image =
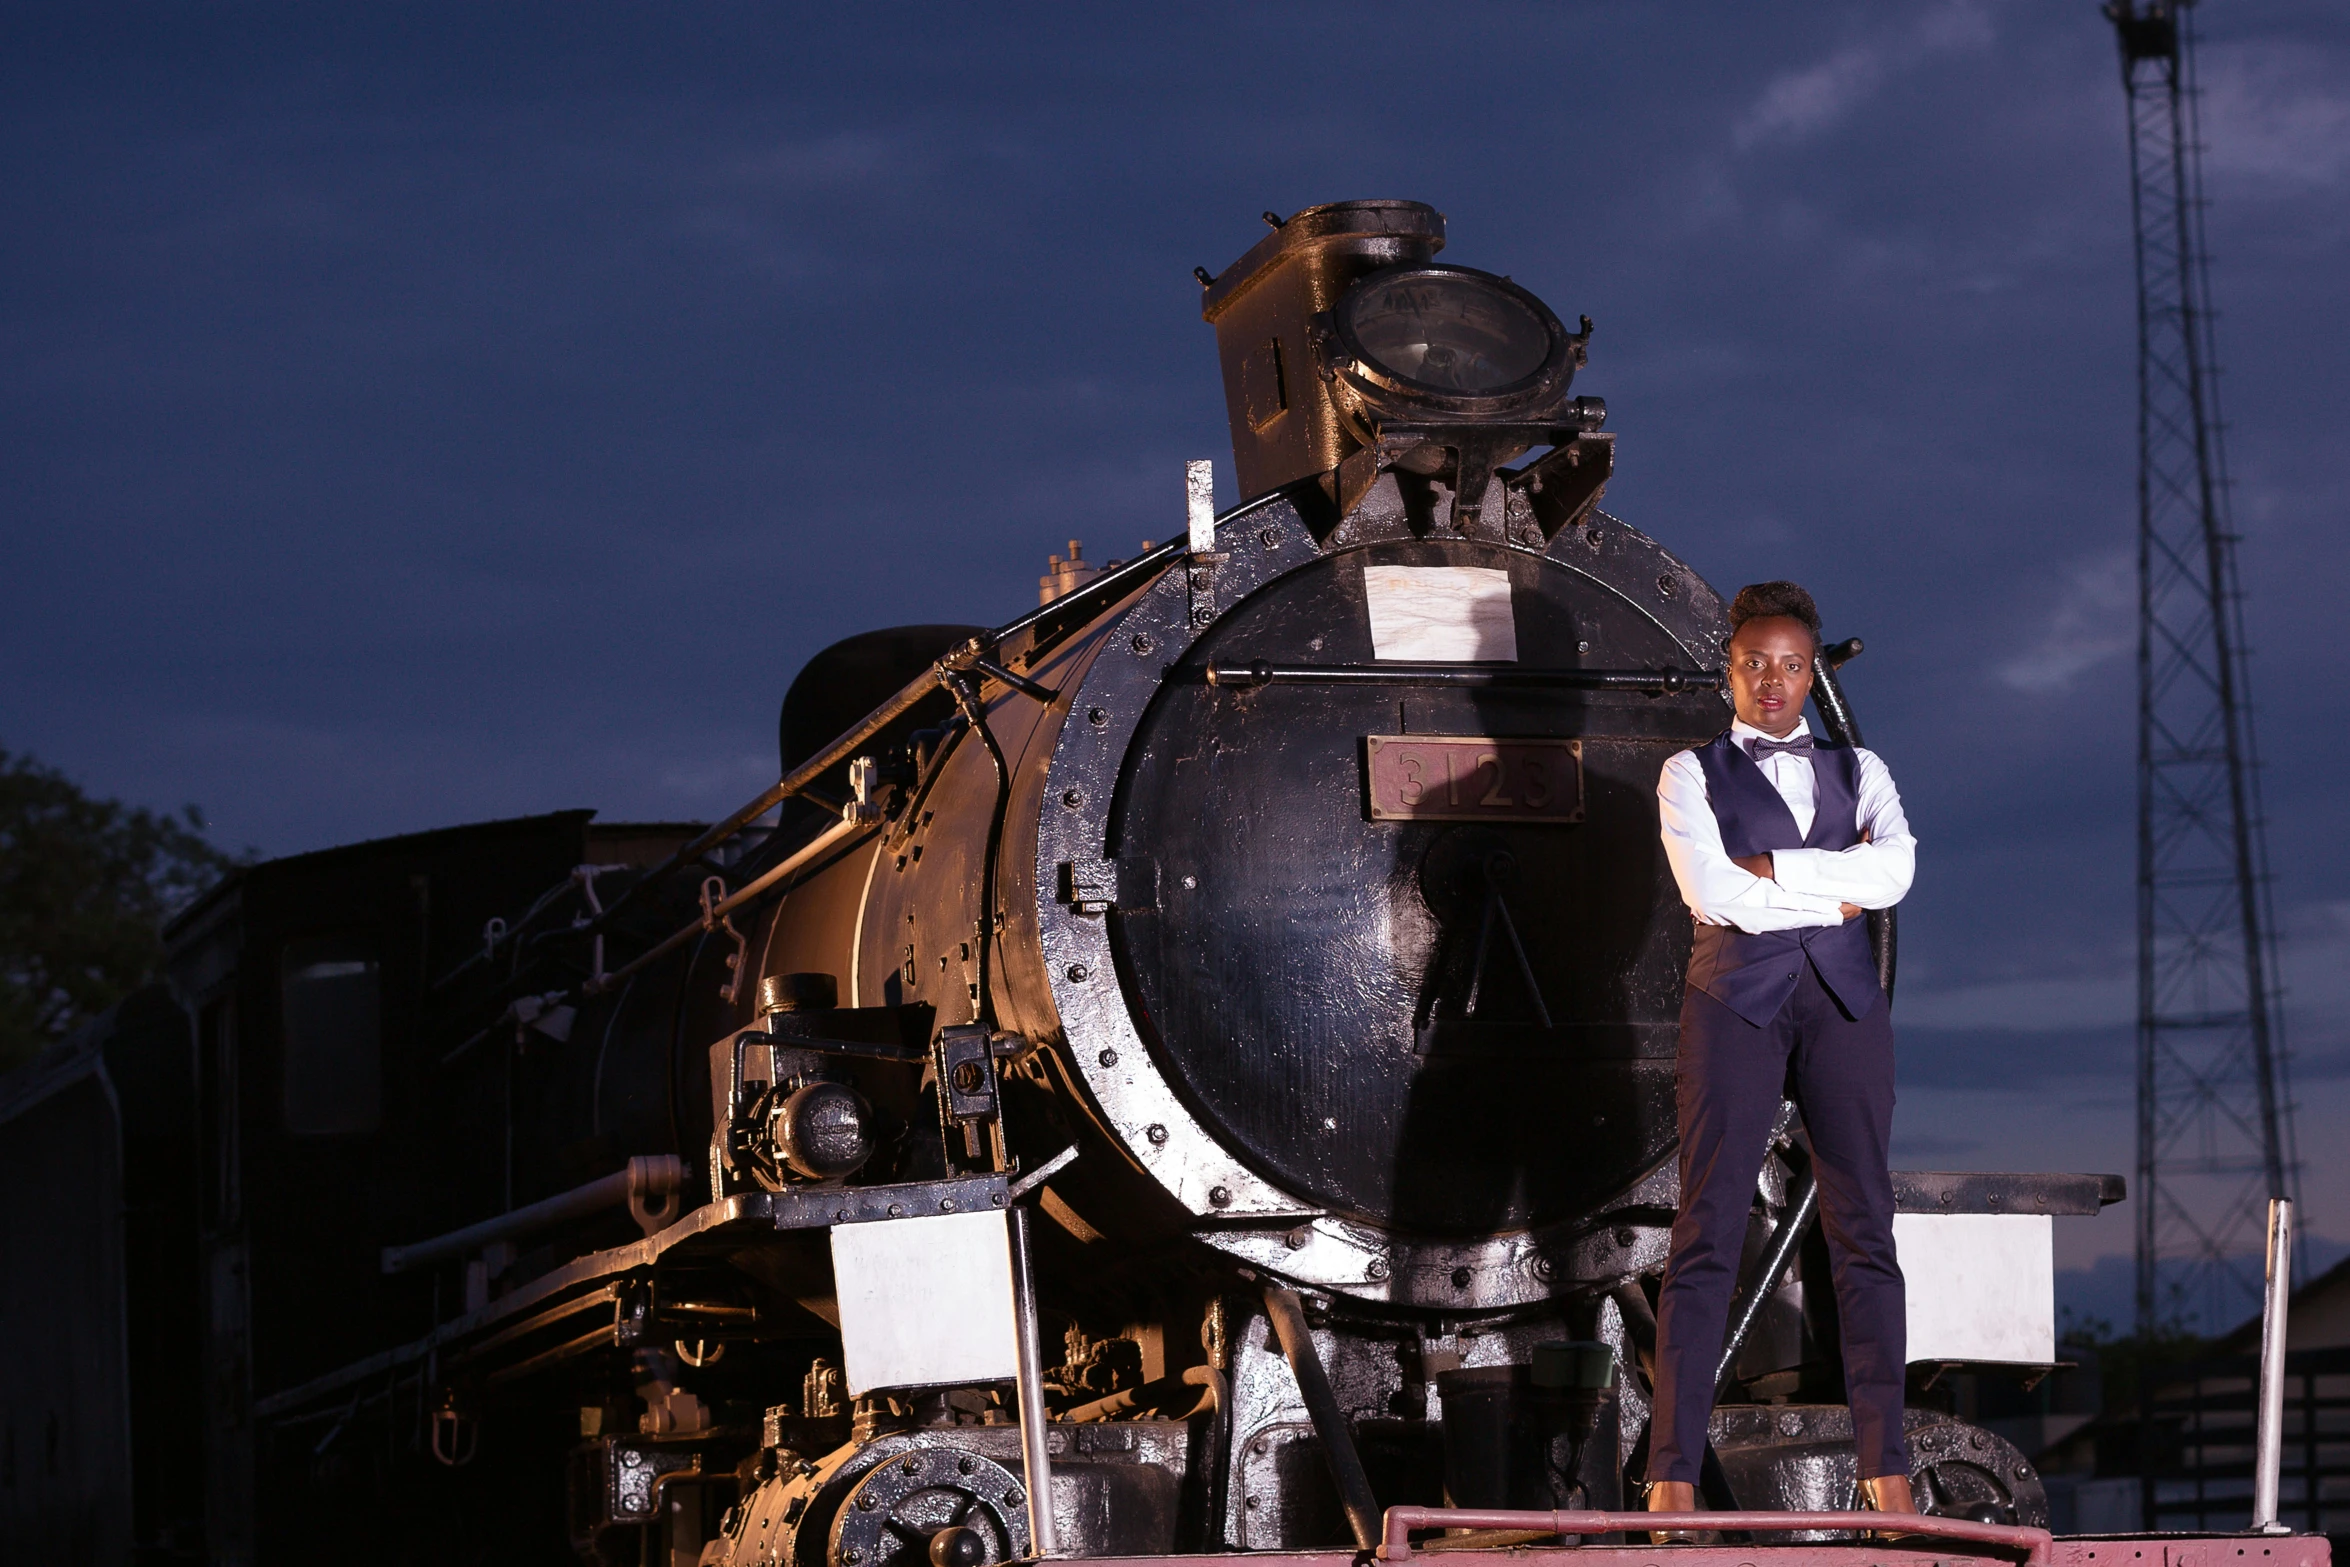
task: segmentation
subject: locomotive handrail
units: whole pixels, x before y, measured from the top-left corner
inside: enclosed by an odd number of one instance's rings
[[[628,1280],[685,1247],[710,1245],[709,1237],[764,1229],[777,1232],[825,1230],[837,1224],[883,1222],[957,1212],[968,1213],[1011,1206],[1006,1176],[993,1173],[935,1180],[840,1188],[812,1186],[776,1192],[739,1193],[689,1208],[656,1234],[572,1259],[399,1346],[366,1357],[289,1388],[255,1399],[256,1417],[278,1419],[394,1369],[427,1362],[486,1333],[505,1331],[520,1319],[589,1288],[610,1291],[609,1299],[622,1300]],[[735,1239],[721,1249],[739,1247]]]
[[[383,1247],[380,1266],[385,1274],[394,1274],[625,1204],[649,1236],[678,1217],[685,1174],[683,1162],[673,1155],[631,1157],[627,1167],[592,1182],[464,1228],[409,1245]]]
[[[1040,700],[1051,700],[1048,689],[995,663],[991,656],[1007,641],[1049,621],[1074,614],[1082,618],[1124,594],[1188,553],[1188,538],[1177,538],[1101,575],[1082,588],[1055,599],[957,647],[755,798],[704,830],[633,881],[589,921],[574,924],[566,934],[603,934],[648,886],[658,883],[785,801],[808,791],[822,775],[852,756],[857,748],[956,677],[976,671]],[[476,953],[435,985],[443,984],[484,956]],[[518,927],[504,939],[519,939]],[[559,886],[540,901],[550,901]]]
[[[1210,686],[1247,688],[1278,683],[1346,684],[1401,684],[1637,691],[1668,694],[1720,691],[1721,672],[1672,668],[1619,670],[1489,664],[1398,661],[1362,664],[1276,664],[1259,661],[1209,664],[1205,677]]]
[[[1411,1530],[1437,1528],[1501,1529],[1584,1536],[1653,1530],[1778,1532],[1820,1530],[1894,1531],[1909,1536],[1987,1545],[2023,1554],[2025,1567],[2048,1567],[2054,1537],[2049,1529],[1995,1524],[1929,1514],[1893,1514],[1869,1511],[1797,1512],[1755,1511],[1692,1512],[1484,1509],[1397,1506],[1386,1509],[1378,1558],[1390,1561],[1408,1560],[1414,1553],[1408,1537]]]
[[[622,983],[695,936],[715,927],[715,922],[758,897],[817,858],[858,835],[874,830],[877,824],[846,816],[747,885],[711,904],[708,912],[619,968],[591,978],[583,987],[591,994],[602,993]]]
[[[932,666],[754,799],[687,843],[625,890],[607,911],[606,918],[626,904],[638,889],[662,878],[806,788],[955,675],[970,669],[1004,642],[1045,621],[1117,596],[1137,581],[1152,576],[1188,551],[1186,540],[1172,541],[1098,578],[1081,589],[1027,613],[946,653]]]

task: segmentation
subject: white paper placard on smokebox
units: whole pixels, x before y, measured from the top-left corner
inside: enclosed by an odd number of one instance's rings
[[[2046,1365],[2055,1359],[2052,1221],[2047,1215],[1897,1213],[1893,1224],[1897,1255],[1905,1280],[1908,1361],[1981,1361]]]
[[[1495,568],[1365,565],[1364,586],[1375,659],[1420,662],[1515,662],[1518,657],[1509,572]]]
[[[923,1387],[1013,1380],[1016,1372],[1016,1336],[1007,1216],[1001,1210],[838,1225],[830,1231],[847,1389],[855,1397],[877,1388]]]

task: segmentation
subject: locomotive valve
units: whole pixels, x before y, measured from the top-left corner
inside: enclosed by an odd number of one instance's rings
[[[975,1529],[958,1525],[939,1530],[930,1540],[928,1555],[932,1567],[980,1567],[987,1562],[989,1554],[987,1542]]]

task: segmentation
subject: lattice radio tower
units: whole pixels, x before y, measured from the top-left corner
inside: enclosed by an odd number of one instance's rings
[[[2265,1198],[2296,1195],[2297,1169],[2239,585],[2219,403],[2204,225],[2192,7],[2171,0],[2110,0],[2105,12],[2117,27],[2129,120],[2139,333],[2138,1067],[2136,1317],[2142,1334],[2183,1321],[2217,1332],[2259,1306]]]

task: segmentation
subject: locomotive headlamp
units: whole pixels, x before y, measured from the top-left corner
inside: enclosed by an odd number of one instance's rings
[[[1425,203],[1372,199],[1306,208],[1286,218],[1267,213],[1272,231],[1218,276],[1200,269],[1203,315],[1217,330],[1240,495],[1246,500],[1309,478],[1317,480],[1328,505],[1304,502],[1317,539],[1354,511],[1383,473],[1397,471],[1402,482],[1441,484],[1451,501],[1414,500],[1432,518],[1442,504],[1455,533],[1509,531],[1518,542],[1552,537],[1595,506],[1612,468],[1612,437],[1599,434],[1606,412],[1599,399],[1570,397],[1568,387],[1585,360],[1591,321],[1571,334],[1543,302],[1505,277],[1436,260],[1444,244],[1444,217]],[[1548,453],[1515,470],[1501,467],[1545,447]],[[1487,494],[1497,478],[1510,489],[1506,500]]]
[[[873,1155],[875,1139],[872,1112],[861,1095],[845,1084],[820,1080],[799,1088],[774,1108],[771,1136],[777,1153],[792,1171],[809,1180],[838,1180],[855,1173]]]
[[[1338,416],[1361,451],[1342,464],[1335,489],[1343,505],[1367,485],[1379,463],[1443,478],[1453,491],[1452,523],[1463,531],[1478,524],[1498,466],[1541,444],[1559,448],[1569,466],[1579,465],[1578,432],[1597,429],[1603,406],[1588,398],[1568,407],[1567,388],[1584,360],[1591,322],[1571,337],[1542,301],[1506,278],[1464,267],[1420,263],[1374,271],[1355,282],[1316,323],[1312,344]],[[1543,518],[1544,537],[1557,531],[1552,518]]]
[[[1556,403],[1573,377],[1579,344],[1538,298],[1503,277],[1457,266],[1404,266],[1366,276],[1338,300],[1316,344],[1350,411],[1384,421],[1451,416],[1490,418],[1531,415]]]

